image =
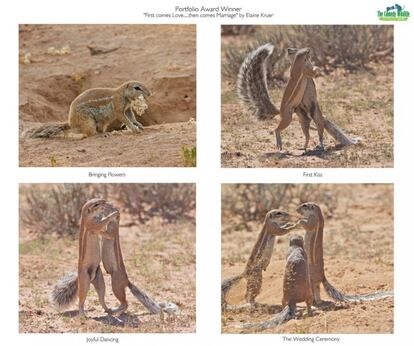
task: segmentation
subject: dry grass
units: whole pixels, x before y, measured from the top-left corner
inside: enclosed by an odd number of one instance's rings
[[[150,295],[157,301],[171,301],[177,304],[181,310],[176,322],[162,324],[158,315],[149,315],[143,306],[128,292],[129,307],[126,314],[121,317],[123,325],[113,319],[108,319],[99,304],[97,295],[94,289],[90,289],[86,303],[88,319],[82,322],[76,315],[76,304],[70,312],[59,313],[53,310],[48,301],[48,295],[55,282],[66,273],[76,269],[78,250],[77,241],[65,239],[42,239],[24,240],[20,241],[19,324],[19,332],[30,333],[82,332],[107,333],[140,332],[195,332],[195,228],[193,224],[185,222],[167,226],[155,223],[139,227],[122,227],[120,231],[121,243],[126,269],[131,281]],[[111,291],[110,278],[104,273],[107,289],[106,300],[109,306],[114,307],[119,304]]]
[[[222,79],[222,133],[221,154],[223,167],[393,167],[393,62],[384,59],[384,63],[370,63],[367,70],[360,70],[356,73],[349,73],[341,68],[336,68],[329,74],[316,79],[318,98],[324,116],[336,123],[351,137],[363,137],[362,145],[340,149],[336,148],[334,140],[325,133],[325,152],[315,151],[303,152],[304,136],[295,115],[291,124],[282,134],[284,150],[280,153],[276,149],[273,131],[277,127],[280,117],[265,121],[256,121],[240,104],[235,94],[235,86],[231,80]],[[270,91],[271,100],[279,106],[284,88],[275,88]],[[311,131],[311,140],[308,149],[313,149],[318,143],[316,131]],[[227,38],[223,36],[222,43],[226,47]],[[237,38],[248,41],[250,37]],[[238,39],[232,38],[232,44]]]
[[[389,184],[323,184],[323,189],[329,189],[338,200],[338,207],[333,215],[328,217],[327,207],[324,201],[313,200],[321,205],[325,215],[324,246],[325,269],[328,280],[337,288],[349,294],[360,294],[393,289],[394,264],[393,242],[393,186]],[[394,326],[394,299],[387,299],[356,304],[344,304],[336,303],[334,309],[324,311],[314,307],[315,317],[306,318],[304,304],[299,304],[299,311],[302,315],[296,320],[292,320],[281,326],[264,331],[264,333],[392,333]],[[238,223],[238,216],[226,212],[222,217],[222,279],[242,272],[261,227],[261,222],[251,222],[252,233],[235,227]],[[270,265],[264,273],[262,291],[256,300],[260,303],[280,305],[282,297],[282,281],[289,236],[278,238]],[[238,333],[242,331],[235,326],[245,323],[264,321],[271,318],[272,314],[244,311],[239,313],[227,312],[222,315],[222,331],[226,333]],[[244,303],[245,281],[231,289],[228,299],[231,304],[239,304]],[[292,213],[295,221],[294,204],[280,207]],[[323,291],[322,300],[332,300]],[[298,230],[296,234],[303,235],[304,231]],[[299,184],[295,187],[299,189],[304,186]]]
[[[130,281],[146,292],[158,302],[171,301],[178,305],[182,311],[175,322],[161,323],[158,315],[149,315],[144,307],[127,291],[129,307],[126,313],[120,316],[120,320],[107,317],[100,306],[95,290],[91,286],[86,303],[88,319],[82,320],[77,317],[76,304],[67,312],[57,312],[49,304],[48,295],[56,281],[67,273],[76,270],[78,255],[78,241],[68,235],[58,238],[55,234],[35,232],[31,227],[21,225],[19,248],[19,332],[26,333],[91,332],[96,333],[195,332],[195,225],[193,220],[183,218],[169,224],[160,216],[154,216],[143,224],[136,225],[135,216],[121,209],[120,241],[126,268]],[[106,301],[109,307],[117,307],[119,303],[111,291],[110,277],[104,272],[106,287]],[[44,189],[50,189],[53,185],[40,185]],[[29,187],[25,187],[20,193],[22,197]],[[21,197],[21,203],[27,203]]]
[[[393,61],[393,46],[394,30],[393,26],[375,25],[282,25],[270,26],[240,26],[241,31],[234,30],[236,26],[223,26],[232,29],[226,34],[231,35],[244,34],[246,39],[239,43],[234,39],[225,38],[229,44],[223,45],[222,53],[224,57],[222,64],[222,71],[223,77],[234,80],[245,57],[249,52],[266,43],[270,43],[276,47],[269,61],[268,78],[273,82],[286,80],[285,73],[290,66],[285,57],[285,51],[290,47],[302,48],[307,47],[312,47],[312,57],[316,65],[320,67],[324,74],[329,74],[338,68],[342,68],[349,72],[369,69],[370,62]]]

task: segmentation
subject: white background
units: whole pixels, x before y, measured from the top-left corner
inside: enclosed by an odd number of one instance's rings
[[[43,0],[2,3],[1,18],[1,83],[0,116],[4,125],[0,134],[2,153],[1,205],[2,221],[0,284],[2,305],[0,338],[2,344],[21,343],[35,345],[66,345],[86,343],[86,334],[18,334],[18,182],[103,182],[102,180],[88,178],[89,169],[73,168],[18,168],[18,23],[197,23],[197,135],[198,167],[194,169],[146,169],[132,168],[118,170],[127,173],[127,179],[109,179],[104,182],[197,182],[197,334],[118,334],[122,345],[185,345],[236,344],[240,345],[284,343],[281,335],[220,335],[220,328],[220,184],[234,182],[271,182],[275,183],[298,182],[321,183],[325,182],[348,183],[374,182],[395,183],[395,335],[340,335],[340,343],[345,345],[366,344],[385,345],[392,343],[406,343],[411,336],[413,303],[413,228],[412,217],[413,195],[412,180],[414,112],[408,105],[413,99],[413,88],[408,78],[413,76],[413,18],[395,25],[395,97],[394,101],[395,129],[395,169],[317,169],[324,174],[322,179],[302,178],[303,169],[220,169],[220,24],[384,24],[377,19],[377,11],[391,5],[396,1],[294,1],[202,1],[121,1],[74,1]],[[242,6],[244,11],[276,13],[272,20],[235,21],[214,19],[170,20],[144,19],[143,12],[172,12],[175,5],[215,6],[222,5]],[[413,14],[414,6],[408,2],[398,2]]]

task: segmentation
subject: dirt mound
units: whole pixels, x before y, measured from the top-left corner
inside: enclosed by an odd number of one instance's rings
[[[195,76],[190,68],[189,72],[184,70],[181,76],[170,76],[166,75],[155,79],[149,89],[154,93],[149,100],[149,109],[141,118],[143,124],[147,125],[167,123],[187,121],[195,117],[196,112],[195,107]]]
[[[188,131],[175,133],[174,130],[180,131],[181,127],[171,123],[186,122],[196,117],[195,25],[20,25],[19,30],[19,49],[22,56],[29,54],[28,64],[21,63],[19,77],[19,126],[20,138],[24,131],[49,122],[67,122],[70,103],[82,92],[90,88],[99,87],[116,87],[129,80],[137,80],[145,84],[153,94],[149,99],[149,108],[140,121],[146,126],[161,124],[173,124],[168,128],[171,138],[166,138],[165,134],[160,134],[158,143],[156,131],[165,129],[161,127],[151,128],[151,147],[146,146],[145,140],[149,138],[130,137],[129,148],[136,146],[159,160],[145,160],[141,163],[137,156],[133,166],[164,165],[163,160],[170,166],[182,166],[182,160],[179,153],[182,145],[195,146],[195,126],[187,126]],[[50,162],[50,155],[76,157],[80,154],[70,140],[51,139],[43,141],[21,138],[20,165],[26,165],[30,162]],[[116,147],[112,135],[97,139],[85,139],[88,151],[95,151],[95,157],[103,157],[103,161],[109,161],[111,166],[127,166],[118,155],[111,157],[102,156],[102,149]],[[88,45],[115,49],[105,54],[91,55]],[[70,160],[72,165],[88,166],[89,162],[79,162]],[[66,150],[65,154],[59,152],[60,146]],[[97,161],[93,160],[96,166],[105,165]],[[167,157],[158,157],[161,151]],[[173,140],[176,146],[169,145]],[[50,148],[58,152],[51,153]],[[27,157],[29,151],[33,157]]]
[[[79,85],[74,78],[68,75],[55,75],[42,78],[34,83],[29,83],[28,85],[31,92],[29,97],[28,95],[26,102],[20,104],[19,109],[21,121],[38,122],[63,121],[67,121],[68,106],[79,93]]]
[[[195,117],[195,76],[191,68],[183,72],[181,76],[174,76],[166,75],[155,79],[149,86],[149,88],[153,94],[149,99],[149,109],[141,118],[143,124],[148,125],[179,122],[187,121]],[[76,76],[62,75],[57,75],[44,78],[30,84],[35,84],[27,101],[21,104],[19,108],[20,112],[20,120],[36,122],[63,121],[67,121],[67,114],[70,104],[77,96],[81,91],[81,83],[76,80]]]

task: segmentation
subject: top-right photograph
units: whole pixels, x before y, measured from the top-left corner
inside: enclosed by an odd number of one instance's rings
[[[254,168],[264,167],[285,168],[386,168],[393,167],[394,157],[393,112],[394,48],[394,27],[390,25],[248,25],[223,25],[221,29],[222,40],[221,141],[221,167]]]

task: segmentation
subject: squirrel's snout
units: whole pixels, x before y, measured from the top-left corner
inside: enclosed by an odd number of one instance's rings
[[[303,211],[302,207],[304,206],[300,205],[296,208],[296,212],[300,214],[301,215],[303,215]]]

